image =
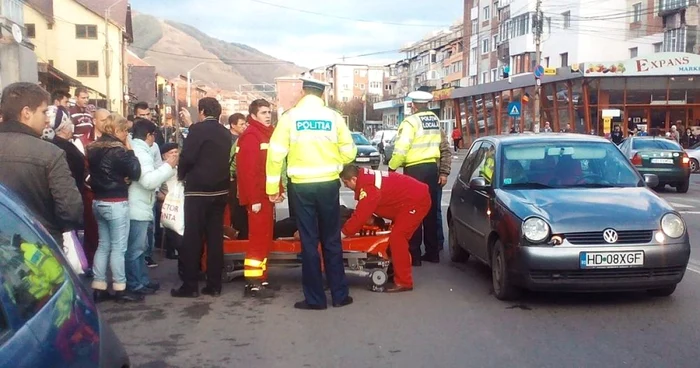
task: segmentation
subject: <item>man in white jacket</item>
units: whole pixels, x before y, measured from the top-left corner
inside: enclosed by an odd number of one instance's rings
[[[164,183],[176,174],[175,168],[178,163],[178,152],[173,152],[168,155],[162,165],[158,166],[152,151],[155,140],[156,125],[152,122],[144,119],[139,119],[133,125],[133,138],[131,144],[141,166],[141,176],[139,180],[131,184],[129,188],[130,224],[129,240],[126,255],[127,290],[141,294],[152,294],[160,288],[159,284],[150,280],[148,276],[148,270],[145,259],[145,252],[148,245],[148,227],[154,220],[155,191]]]

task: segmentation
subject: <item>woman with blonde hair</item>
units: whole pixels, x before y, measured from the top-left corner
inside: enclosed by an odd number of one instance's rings
[[[87,146],[87,153],[90,177],[89,182],[94,194],[93,210],[98,226],[98,244],[93,263],[93,280],[94,298],[97,303],[111,297],[107,290],[106,270],[109,263],[113,281],[112,286],[116,300],[122,302],[143,300],[143,296],[126,292],[125,256],[128,240],[130,221],[128,198],[128,187],[131,182],[139,179],[141,175],[141,168],[128,139],[128,119],[112,112],[102,128],[102,136]]]

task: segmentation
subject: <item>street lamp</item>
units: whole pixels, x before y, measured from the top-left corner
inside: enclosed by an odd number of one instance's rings
[[[107,109],[111,111],[111,98],[110,87],[111,65],[110,55],[109,32],[109,19],[110,13],[112,8],[122,2],[124,0],[117,0],[105,10],[105,15],[104,17],[105,25],[105,80],[106,84],[105,88],[107,103]]]
[[[200,63],[194,66],[194,67],[187,71],[187,94],[186,99],[188,108],[191,107],[191,72],[200,66],[207,63],[208,62],[200,62]]]

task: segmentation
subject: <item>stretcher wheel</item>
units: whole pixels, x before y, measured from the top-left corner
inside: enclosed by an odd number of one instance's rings
[[[374,285],[375,286],[380,287],[387,283],[388,279],[388,275],[386,271],[382,270],[374,270],[370,275],[372,281]]]

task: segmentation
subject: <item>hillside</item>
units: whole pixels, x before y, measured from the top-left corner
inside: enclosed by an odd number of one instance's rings
[[[140,13],[133,16],[134,41],[129,49],[150,64],[155,66],[160,74],[169,77],[185,74],[191,68],[203,61],[208,62],[192,72],[192,78],[198,83],[229,90],[237,90],[240,84],[274,83],[274,78],[303,72],[304,69],[290,62],[282,61],[246,45],[219,40],[209,36],[191,26],[173,21],[161,20],[150,15]]]

